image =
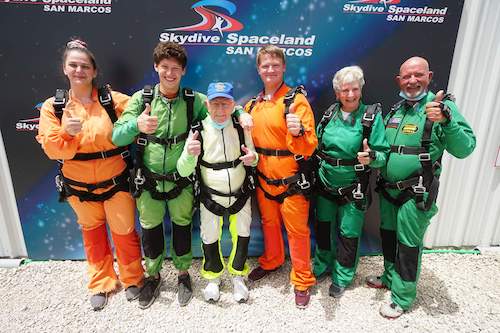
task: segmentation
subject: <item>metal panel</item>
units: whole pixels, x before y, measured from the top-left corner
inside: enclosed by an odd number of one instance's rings
[[[6,155],[2,136],[0,131],[0,257],[12,257],[27,256],[27,253],[18,214],[11,177]]]
[[[459,160],[446,153],[443,157],[443,173],[441,177],[441,186],[438,200],[439,212],[432,222],[425,239],[424,246],[488,246],[500,244],[500,167],[495,168],[494,164],[500,143],[500,112],[498,101],[500,89],[500,1],[491,0],[485,1],[466,0],[462,16],[451,72],[448,90],[456,95],[459,109],[470,123],[477,137],[477,147],[473,154],[465,160]]]

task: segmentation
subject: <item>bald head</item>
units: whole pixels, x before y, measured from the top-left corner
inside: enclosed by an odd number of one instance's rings
[[[400,68],[400,73],[395,77],[401,90],[409,101],[417,98],[426,92],[429,84],[430,84],[433,74],[429,69],[429,65],[426,59],[419,57],[411,57],[402,64]]]
[[[429,69],[429,65],[428,61],[424,58],[416,56],[415,56],[408,59],[404,62],[403,63],[400,68],[400,75],[404,68],[411,66],[418,66],[427,71],[428,73]]]

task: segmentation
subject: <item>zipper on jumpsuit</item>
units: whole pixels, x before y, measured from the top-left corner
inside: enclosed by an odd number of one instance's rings
[[[226,147],[224,133],[224,128],[222,128],[221,131],[222,138],[225,161],[226,162],[228,161],[226,153]],[[231,186],[231,181],[229,172],[228,170],[230,169],[225,169],[228,176],[228,179],[229,193],[232,193]],[[228,204],[231,204],[231,197],[232,196],[228,197]]]
[[[169,100],[167,103],[167,110],[168,116],[167,125],[167,129],[165,138],[169,139],[169,135],[171,116],[171,103]],[[162,173],[164,173],[166,172],[165,167],[166,163],[167,147],[165,144],[164,147],[163,164]],[[163,181],[162,184],[162,192],[165,192],[165,182],[167,181]],[[170,149],[170,144],[169,147]]]

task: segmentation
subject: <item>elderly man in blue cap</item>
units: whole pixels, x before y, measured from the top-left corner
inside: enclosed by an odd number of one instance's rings
[[[209,302],[217,302],[220,297],[219,287],[225,264],[220,249],[220,241],[224,216],[228,215],[232,244],[232,249],[227,266],[233,282],[233,296],[236,302],[246,302],[250,294],[243,278],[248,272],[247,257],[251,219],[251,195],[255,187],[251,169],[257,165],[258,157],[255,151],[250,131],[242,128],[233,114],[235,106],[233,87],[229,82],[214,82],[209,85],[206,104],[210,116],[193,126],[181,156],[177,163],[177,169],[180,175],[184,177],[195,171],[199,184],[197,195],[200,204],[201,234],[203,254],[203,262],[201,274],[208,282],[203,292],[205,300]]]

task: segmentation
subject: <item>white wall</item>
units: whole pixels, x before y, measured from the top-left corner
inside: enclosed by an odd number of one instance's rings
[[[20,223],[10,172],[5,151],[3,139],[0,130],[0,257],[14,257],[27,256],[27,253]]]
[[[460,111],[470,123],[477,137],[477,147],[473,154],[465,160],[459,160],[446,153],[443,157],[444,164],[438,203],[440,210],[432,222],[425,239],[425,246],[487,246],[500,244],[500,168],[494,166],[500,142],[500,0],[466,0],[462,16],[451,72],[448,91],[455,94]]]

